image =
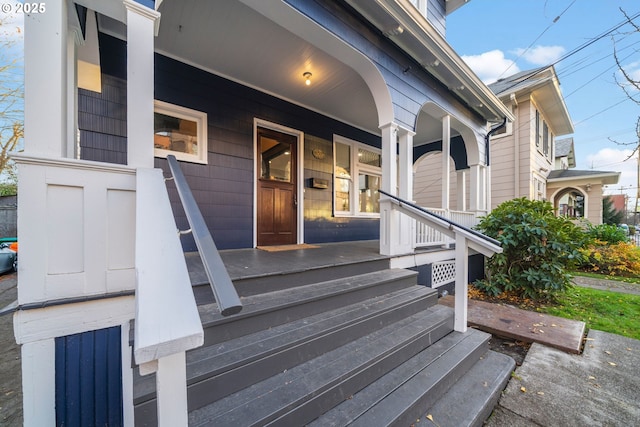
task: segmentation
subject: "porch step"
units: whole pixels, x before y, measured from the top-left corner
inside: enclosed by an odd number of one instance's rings
[[[491,414],[508,382],[515,367],[515,361],[509,356],[489,350],[469,371],[420,418],[424,419],[429,414],[440,427],[482,426]]]
[[[272,327],[326,311],[356,303],[415,285],[417,273],[401,269],[390,269],[339,279],[326,281],[279,291],[256,295],[242,298],[243,310],[236,315],[224,317],[220,314],[215,303],[199,306],[200,316],[203,324],[205,336],[205,346],[222,342],[259,331],[268,327]],[[431,303],[437,303],[437,293],[433,293]]]
[[[453,320],[452,311],[438,305],[384,327],[306,362],[279,373],[265,380],[189,413],[189,425],[194,426],[217,425],[234,425],[251,426],[275,424],[282,425],[304,425],[401,364],[451,331]]]
[[[424,409],[433,406],[461,378],[466,378],[466,372],[487,353],[490,334],[471,329],[464,333],[453,332],[421,352],[381,378],[312,422],[310,426],[376,426],[399,425],[409,426],[424,414]],[[466,404],[467,398],[463,397],[462,402]]]
[[[435,304],[434,290],[420,286],[414,286],[382,296],[375,297],[361,303],[321,313],[221,343],[193,350],[187,353],[187,382],[189,386],[189,403],[191,408],[198,408],[268,377],[347,343],[357,337],[363,336],[377,329],[427,309]],[[150,376],[136,378],[134,393],[135,403],[141,407],[143,403],[152,403],[155,408],[155,378]]]

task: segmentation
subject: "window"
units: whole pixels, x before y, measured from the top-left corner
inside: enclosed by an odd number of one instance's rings
[[[207,114],[183,107],[156,100],[154,104],[154,153],[156,157],[165,157],[172,153],[178,160],[207,164]]]
[[[541,146],[541,139],[542,135],[541,128],[541,124],[542,120],[540,114],[538,110],[536,110],[535,113],[535,139],[536,147],[540,148]]]
[[[545,154],[545,156],[549,157],[550,147],[549,140],[550,138],[548,126],[543,120],[543,154]]]
[[[379,190],[381,186],[381,154],[377,149],[336,136],[334,144],[334,212],[336,216],[378,216],[380,211],[379,206]]]

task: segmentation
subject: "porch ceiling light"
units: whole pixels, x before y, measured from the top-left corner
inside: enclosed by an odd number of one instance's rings
[[[304,71],[303,76],[305,80],[305,83],[308,87],[311,83],[311,81],[312,73],[310,72],[305,72]]]

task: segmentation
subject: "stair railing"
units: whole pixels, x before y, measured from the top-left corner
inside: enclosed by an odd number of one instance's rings
[[[502,253],[500,242],[475,230],[433,213],[421,207],[382,190],[378,191],[387,197],[391,204],[392,209],[396,210],[408,216],[418,222],[433,228],[445,235],[455,240],[455,262],[456,266],[455,281],[454,330],[462,332],[467,330],[468,280],[468,257],[470,248],[488,257],[496,253]]]
[[[212,237],[185,178],[175,156],[169,154],[167,158],[169,166],[176,188],[184,209],[189,225],[215,298],[222,315],[226,316],[238,313],[242,308],[241,302]]]
[[[136,245],[135,254],[136,276],[136,312],[134,328],[134,355],[141,375],[156,373],[158,426],[188,426],[188,415],[186,370],[186,351],[204,345],[204,335],[183,252],[162,170],[138,168],[136,172]],[[184,177],[174,157],[170,156],[169,160],[175,182],[221,313],[225,316],[239,312],[242,308],[241,303]]]

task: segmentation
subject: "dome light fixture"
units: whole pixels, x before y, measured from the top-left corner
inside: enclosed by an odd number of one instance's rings
[[[305,83],[308,87],[311,83],[311,81],[312,73],[307,71],[303,73],[303,76],[305,80]]]

